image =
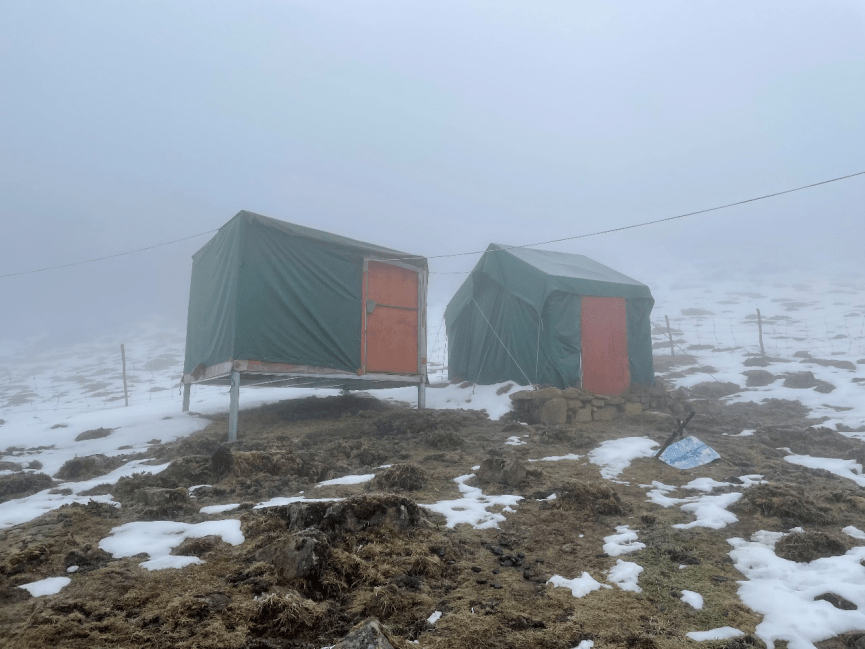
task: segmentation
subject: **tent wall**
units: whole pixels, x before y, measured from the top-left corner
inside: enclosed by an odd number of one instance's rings
[[[237,313],[238,271],[241,263],[240,222],[235,219],[227,224],[201,249],[193,257],[188,316],[184,373],[190,373],[199,363],[208,366],[229,360],[233,355]]]
[[[527,304],[487,278],[479,276],[479,289],[453,325],[448,325],[449,376],[463,378],[479,384],[489,384],[509,380],[525,386],[532,382],[536,367],[536,345],[539,320],[537,313]],[[533,341],[531,348],[523,342],[527,340]]]
[[[650,315],[655,301],[650,298],[636,298],[626,301],[628,325],[629,368],[632,383],[650,385],[654,384],[654,374]]]
[[[244,229],[243,260],[239,275],[238,310],[234,357],[356,371],[361,367],[360,338],[362,311],[361,300],[363,254],[346,251],[324,243],[302,239],[253,221]]]

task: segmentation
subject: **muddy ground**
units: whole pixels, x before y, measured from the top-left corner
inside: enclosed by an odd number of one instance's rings
[[[528,458],[587,453],[607,439],[644,435],[662,443],[671,431],[671,417],[650,413],[626,419],[554,427],[488,420],[483,414],[463,411],[416,411],[361,396],[349,396],[288,401],[242,413],[240,440],[229,449],[221,443],[227,438],[227,418],[218,417],[201,433],[155,448],[153,463],[173,463],[159,475],[140,475],[94,489],[93,494],[110,493],[123,507],[95,503],[67,506],[0,534],[0,635],[6,648],[61,647],[317,648],[331,646],[361,620],[378,617],[396,647],[433,647],[570,648],[588,639],[597,647],[667,648],[687,645],[686,632],[732,625],[750,634],[734,640],[701,643],[707,648],[764,646],[751,635],[761,618],[740,603],[727,539],[761,530],[786,531],[802,524],[811,535],[779,548],[797,561],[843,552],[857,542],[838,531],[847,524],[865,529],[865,491],[840,477],[784,462],[784,451],[865,461],[865,444],[815,426],[797,401],[728,405],[710,401],[709,413],[695,415],[687,430],[720,452],[721,460],[684,472],[649,458],[635,460],[614,483],[600,478],[599,467],[585,460],[527,463]],[[195,522],[239,517],[246,542],[234,547],[215,537],[187,541],[174,552],[200,556],[205,564],[149,572],[138,565],[146,556],[114,559],[97,546],[112,528],[135,519]],[[665,509],[647,501],[645,484],[657,481],[678,486],[704,475],[736,486],[745,474],[762,474],[768,483],[748,489],[734,509],[740,521],[720,530],[671,528],[693,518],[676,507]],[[446,528],[444,518],[418,505],[461,496],[454,480],[485,460],[492,466],[516,459],[526,471],[509,474],[512,484],[469,481],[489,494],[516,494],[524,497],[498,529]],[[617,560],[603,553],[603,537],[628,524],[648,547],[625,558],[641,564],[640,593],[604,588],[578,600],[568,590],[545,583],[555,573],[572,579],[587,571],[600,581]],[[60,574],[76,564],[71,584],[55,595],[33,598],[17,585]],[[256,502],[302,492],[309,498],[339,497],[346,500],[255,509]],[[360,473],[377,473],[376,480],[359,485],[315,487],[322,480]],[[682,588],[702,593],[706,605],[699,611],[680,601]],[[88,477],[111,462],[69,468],[66,478]],[[198,512],[202,506],[241,502],[239,509],[209,516]],[[859,633],[825,642],[824,647],[857,646]],[[513,435],[526,435],[522,446],[504,444]],[[426,621],[435,610],[444,613],[434,625]],[[732,437],[745,429],[757,429],[751,437]]]

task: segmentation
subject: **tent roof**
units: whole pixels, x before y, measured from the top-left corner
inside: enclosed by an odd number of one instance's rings
[[[500,245],[490,244],[469,277],[449,303],[445,313],[447,322],[452,322],[472,300],[477,277],[482,275],[498,283],[509,292],[531,305],[539,314],[550,294],[556,291],[593,296],[652,299],[650,289],[644,284],[582,255]]]
[[[241,226],[260,226],[276,230],[294,237],[303,238],[331,245],[336,247],[370,256],[397,261],[419,267],[425,268],[427,263],[426,258],[384,247],[352,239],[331,233],[283,221],[244,210],[242,210],[219,229],[222,230],[239,219]],[[213,239],[196,253],[193,258],[207,248]]]
[[[512,248],[492,243],[489,249],[495,249],[508,254],[532,266],[545,274],[556,277],[600,281],[644,287],[642,283],[582,255],[576,254],[540,250],[529,248]]]

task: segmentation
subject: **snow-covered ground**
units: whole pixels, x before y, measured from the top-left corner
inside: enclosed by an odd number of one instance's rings
[[[743,371],[761,368],[777,376],[769,385],[745,389],[725,399],[731,402],[776,398],[796,400],[849,436],[864,439],[865,421],[865,293],[861,284],[783,281],[759,285],[727,279],[721,282],[695,282],[653,290],[657,301],[653,318],[656,355],[670,354],[664,315],[669,315],[677,355],[688,354],[696,361],[676,368],[670,380],[674,387],[690,387],[703,382],[730,382],[746,388]],[[0,365],[0,456],[0,475],[19,470],[54,474],[74,456],[147,454],[148,447],[201,431],[210,421],[200,416],[226,412],[228,407],[227,388],[194,386],[190,413],[181,413],[180,379],[184,339],[178,332],[152,329],[125,339],[130,406],[124,406],[119,340],[103,340],[33,357],[7,356]],[[790,647],[810,647],[812,642],[851,629],[865,629],[865,619],[860,612],[838,611],[812,597],[830,586],[865,609],[860,547],[843,556],[812,562],[806,570],[773,555],[777,537],[763,534],[749,540],[731,539],[733,561],[746,578],[740,585],[741,600],[766,617],[756,633],[771,646],[772,639],[787,639]],[[111,553],[150,553],[147,569],[162,569],[190,559],[169,556],[170,549],[189,536],[217,533],[231,544],[244,541],[235,520],[227,519],[217,525],[168,523],[130,524],[116,528],[102,544]],[[676,506],[695,516],[695,521],[675,526],[721,529],[737,519],[727,508],[742,496],[742,490],[714,495],[712,490],[731,485],[699,478],[681,488],[659,483],[645,486],[649,500],[664,507]],[[88,500],[81,492],[141,470],[156,472],[166,468],[135,459],[94,481],[69,483],[0,505],[0,528],[19,524],[68,502]],[[555,575],[549,584],[568,588],[579,598],[610,585],[639,594],[639,533],[623,524],[605,540],[604,551],[612,555],[634,553],[634,561],[618,560],[602,584],[586,572],[572,578]],[[520,496],[489,496],[466,483],[470,475],[454,477],[462,498],[425,505],[446,515],[448,526],[494,527],[519,504]],[[494,420],[510,410],[510,401],[499,385],[465,387],[449,385],[427,389],[428,407],[485,409]],[[647,438],[626,438],[603,443],[585,455],[604,479],[615,480],[634,459],[653,455],[657,444]],[[252,388],[241,391],[241,428],[244,409],[285,399],[338,394],[335,390]],[[787,462],[831,471],[863,486],[862,466],[850,461],[791,454]],[[829,392],[784,387],[782,373],[806,371],[835,388]],[[743,365],[760,352],[755,309],[762,310],[764,344],[770,361],[763,368]],[[439,336],[430,351],[433,383],[443,384],[444,347]],[[374,391],[378,398],[415,404],[415,388]],[[50,594],[69,582],[66,576],[27,585],[32,594]],[[741,631],[728,627],[690,632],[692,640],[734,637]],[[290,494],[257,505],[261,507],[307,500],[302,494]],[[331,480],[321,484],[355,484],[371,479],[374,473]],[[699,609],[703,602],[701,594],[684,590],[682,600]],[[549,456],[535,461],[579,460],[583,455]],[[108,428],[104,436],[76,440],[84,432]],[[205,514],[224,514],[235,506],[212,506]],[[842,362],[836,366],[811,362],[798,351],[817,359]],[[743,476],[744,489],[758,483],[762,476]],[[680,488],[700,495],[671,496]],[[522,445],[521,436],[512,436],[506,444]],[[854,528],[847,532],[854,539],[864,535]],[[112,501],[110,496],[92,496],[94,500]]]
[[[814,417],[829,417],[823,425],[834,427],[840,424],[854,429],[865,427],[865,284],[861,277],[833,282],[810,279],[789,279],[746,282],[733,277],[722,280],[672,283],[665,288],[652,287],[656,302],[652,317],[655,354],[660,357],[669,354],[670,346],[665,317],[669,317],[675,354],[695,357],[693,364],[676,368],[678,376],[671,381],[675,387],[689,387],[707,381],[731,382],[745,388],[746,380],[743,371],[758,369],[767,371],[778,377],[767,386],[753,387],[726,398],[731,403],[776,398],[797,400],[810,409]],[[784,387],[783,373],[810,371],[816,379],[835,386],[830,393]],[[762,319],[763,346],[770,363],[764,366],[745,366],[743,362],[761,353],[757,309]],[[839,362],[847,367],[833,367],[798,356],[797,352],[805,352],[815,359]]]

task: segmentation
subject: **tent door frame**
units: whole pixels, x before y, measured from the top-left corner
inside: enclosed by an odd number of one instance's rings
[[[394,266],[417,273],[417,330],[416,334],[417,346],[417,354],[416,373],[420,375],[420,380],[418,386],[418,400],[419,408],[425,407],[425,385],[427,381],[427,361],[426,352],[427,342],[426,311],[428,280],[428,270],[396,260],[377,257],[364,257],[362,272],[363,272],[362,328],[361,333],[363,343],[362,354],[362,365],[357,374],[362,375],[367,374],[367,344],[368,316],[370,312],[368,305],[369,283],[369,262],[375,262]]]
[[[627,332],[627,298],[604,296],[590,296],[582,295],[581,299],[580,320],[580,385],[584,389],[594,393],[618,396],[628,389],[631,381],[629,364],[630,350]],[[615,320],[624,328],[618,332],[622,334],[622,347],[616,351],[624,351],[624,357],[614,357],[606,355],[602,362],[596,352],[589,354],[590,375],[593,385],[585,386],[585,380],[586,356],[585,351],[587,342],[586,333],[587,329],[586,322],[591,312],[593,320],[599,311],[594,309],[590,310],[586,308],[587,301],[594,301],[598,304],[607,304],[601,309],[605,315],[601,320],[604,324],[606,329],[609,325],[610,315],[615,311]],[[596,371],[599,364],[608,365],[622,360],[624,372],[621,376],[624,380],[613,388],[605,384],[602,389],[598,390],[595,384],[597,377]],[[622,309],[608,310],[613,304]],[[611,379],[608,374],[605,379]]]

